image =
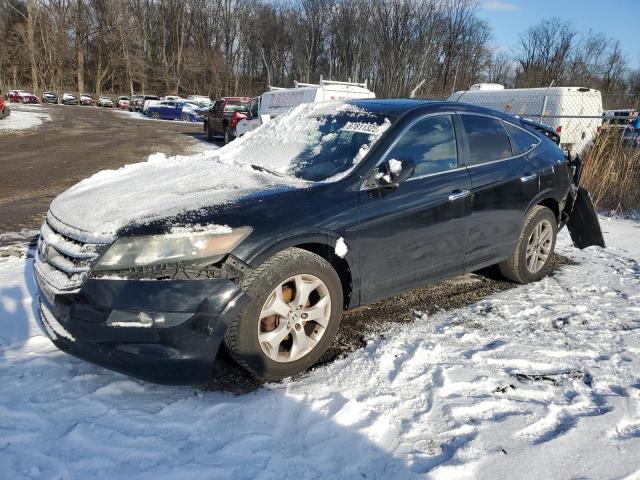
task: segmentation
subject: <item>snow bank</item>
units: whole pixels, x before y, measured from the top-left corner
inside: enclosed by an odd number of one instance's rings
[[[10,133],[15,131],[29,129],[37,127],[41,125],[46,121],[50,120],[50,116],[37,110],[38,106],[31,109],[27,109],[23,106],[19,106],[20,110],[15,109],[14,104],[10,105],[11,111],[10,116],[0,120],[0,134],[5,133]]]
[[[418,313],[415,324],[397,326],[348,357],[291,380],[239,397],[194,389],[158,386],[136,381],[58,352],[35,325],[31,259],[0,260],[0,446],[0,468],[6,478],[257,479],[286,478],[450,479],[473,478],[562,479],[571,478],[616,479],[640,476],[640,336],[640,222],[602,219],[609,248],[578,251],[571,247],[565,231],[559,240],[559,252],[581,262],[537,283],[494,295],[467,308],[426,316]]]

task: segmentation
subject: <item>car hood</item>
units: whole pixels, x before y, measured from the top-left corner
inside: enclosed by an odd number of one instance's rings
[[[49,216],[83,235],[85,241],[107,242],[115,238],[120,230],[133,225],[141,225],[203,208],[233,203],[243,198],[267,191],[279,192],[285,189],[305,188],[310,183],[293,178],[285,178],[251,169],[249,161],[240,163],[226,162],[217,157],[212,158],[207,154],[185,157],[167,157],[163,154],[154,154],[145,162],[129,165],[119,169],[102,171],[77,184],[54,199],[50,207]]]

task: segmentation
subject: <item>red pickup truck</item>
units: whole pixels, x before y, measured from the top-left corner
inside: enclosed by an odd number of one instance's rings
[[[208,141],[212,141],[216,138],[223,138],[226,145],[236,137],[236,126],[239,121],[246,118],[251,99],[248,97],[223,97],[214,103],[205,117],[204,122],[204,130]]]
[[[1,90],[0,92],[0,119],[4,118],[10,114],[10,108],[8,103],[3,96]]]

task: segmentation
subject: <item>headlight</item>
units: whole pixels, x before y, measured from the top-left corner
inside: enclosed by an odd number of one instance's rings
[[[178,263],[209,259],[213,262],[228,253],[251,233],[251,227],[239,227],[222,233],[208,232],[185,232],[152,236],[124,237],[117,240],[107,251],[95,267],[95,271],[123,270],[136,267]]]

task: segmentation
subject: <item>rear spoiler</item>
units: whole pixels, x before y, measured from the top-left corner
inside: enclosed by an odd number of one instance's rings
[[[554,129],[549,126],[543,124],[529,119],[520,118],[521,122],[525,125],[541,133],[549,138],[558,145],[560,144],[560,136]]]

